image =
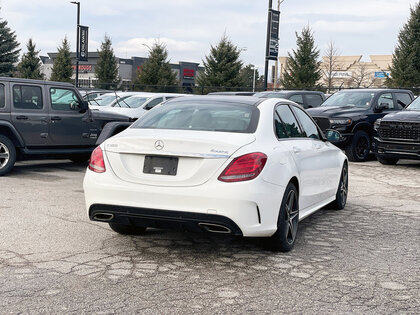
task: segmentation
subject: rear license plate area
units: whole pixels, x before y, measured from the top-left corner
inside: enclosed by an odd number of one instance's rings
[[[145,156],[145,159],[143,169],[143,173],[147,174],[164,175],[168,175],[175,176],[177,173],[178,161],[178,157],[156,156]]]

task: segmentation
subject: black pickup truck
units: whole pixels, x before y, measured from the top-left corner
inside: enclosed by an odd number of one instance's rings
[[[399,159],[405,159],[420,160],[420,98],[417,98],[408,106],[402,111],[388,115],[383,118],[376,121],[375,126],[376,134],[374,140],[374,151],[377,158],[382,164],[391,165],[396,164]]]
[[[341,133],[341,137],[334,142],[335,145],[345,150],[346,155],[350,161],[359,162],[366,161],[370,154],[374,133],[374,124],[376,120],[381,118],[388,114],[394,113],[401,110],[413,100],[414,96],[412,92],[408,90],[396,89],[351,89],[339,91],[335,93],[331,96],[318,107],[306,110],[314,119],[325,133],[328,129],[333,129]]]
[[[102,141],[128,127],[132,122],[131,118],[119,114],[90,110],[86,101],[83,100],[79,92],[72,84],[57,82],[0,77],[0,176],[4,175],[11,171],[17,159],[32,159],[41,157],[54,158],[68,158],[76,162],[87,161],[92,150]]]

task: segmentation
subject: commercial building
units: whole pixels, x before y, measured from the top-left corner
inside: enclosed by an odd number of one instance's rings
[[[121,79],[121,83],[124,85],[131,85],[144,63],[149,59],[142,57],[120,58],[117,57],[118,73]],[[180,85],[186,87],[195,85],[197,74],[202,68],[198,63],[181,61],[178,63],[170,63],[171,68],[176,75]],[[79,62],[79,86],[84,87],[93,87],[97,81],[95,74],[95,67],[99,59],[99,52],[89,52],[89,62]],[[58,53],[48,53],[48,56],[41,56],[42,65],[41,70],[47,80],[51,77],[52,69],[54,61],[56,58]],[[71,53],[74,72],[72,77],[75,78],[76,60],[76,53]]]
[[[356,55],[354,56],[341,56],[323,57],[320,68],[323,74],[322,79],[318,82],[323,86],[328,86],[327,78],[329,74],[332,78],[332,86],[335,88],[369,88],[380,87],[384,86],[386,78],[390,75],[390,66],[392,62],[392,55],[369,55],[369,61],[362,61],[363,57],[362,55]],[[279,57],[279,66],[280,78],[282,78],[285,70],[288,57]]]

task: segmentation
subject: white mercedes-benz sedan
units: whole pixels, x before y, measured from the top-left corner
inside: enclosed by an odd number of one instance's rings
[[[114,231],[123,234],[142,234],[147,227],[160,228],[178,228],[184,230],[231,234],[247,237],[264,237],[268,246],[273,250],[290,251],[295,242],[299,221],[326,205],[331,204],[337,209],[343,209],[346,203],[348,190],[348,164],[345,154],[328,141],[311,118],[298,104],[282,99],[262,99],[238,96],[198,96],[176,98],[156,107],[134,123],[130,128],[107,140],[94,150],[84,180],[85,199],[89,218],[95,221],[107,222]],[[336,131],[331,131],[331,136],[338,136]]]

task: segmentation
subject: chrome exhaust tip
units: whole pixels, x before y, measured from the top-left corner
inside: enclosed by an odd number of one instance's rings
[[[114,214],[106,213],[95,213],[93,216],[93,220],[106,222],[110,221],[114,218]]]
[[[232,233],[231,229],[228,228],[224,226],[218,224],[204,223],[198,223],[199,226],[203,229],[208,232],[215,233],[229,234]]]

